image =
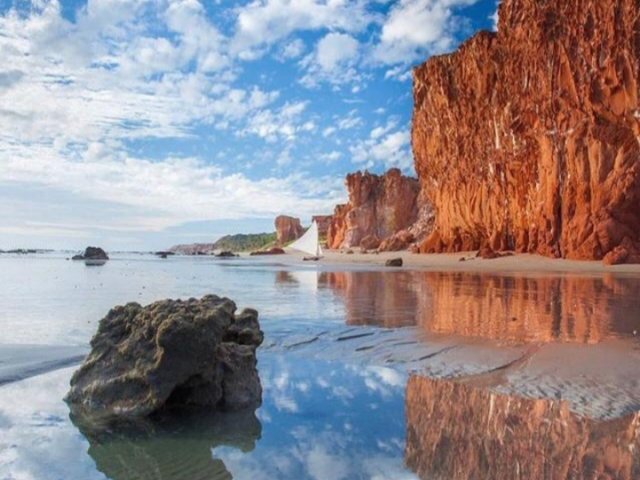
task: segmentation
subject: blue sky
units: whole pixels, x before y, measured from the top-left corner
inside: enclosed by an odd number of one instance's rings
[[[378,173],[395,166],[413,175],[409,136],[412,102],[410,69],[433,55],[449,52],[478,29],[493,29],[496,0],[256,0],[252,1],[144,0],[0,0],[0,183],[0,248],[23,247],[79,248],[96,243],[110,249],[160,249],[178,243],[210,241],[226,233],[271,231],[276,214],[293,214],[307,222],[312,214],[330,213],[335,204],[345,200],[344,174],[363,168]]]

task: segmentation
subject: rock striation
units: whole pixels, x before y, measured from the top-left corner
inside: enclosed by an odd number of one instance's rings
[[[140,417],[147,416],[165,407],[182,406],[194,406],[230,410],[247,408],[260,404],[262,391],[257,371],[256,349],[262,343],[263,337],[255,310],[247,309],[236,315],[236,305],[230,299],[209,295],[199,300],[163,300],[144,307],[136,303],[115,307],[100,322],[98,330],[91,342],[92,351],[72,378],[70,390],[66,398],[74,415],[105,417]]]
[[[348,191],[349,199],[348,204],[337,206],[327,232],[327,246],[333,249],[358,247],[364,241],[368,247],[376,248],[401,231],[407,232],[403,248],[407,248],[416,237],[414,233],[408,233],[409,229],[418,221],[421,210],[420,199],[420,185],[416,179],[402,175],[399,169],[391,169],[382,176],[359,172],[347,175],[345,183]]]
[[[276,235],[276,245],[283,246],[299,238],[303,235],[304,231],[299,218],[292,217],[284,215],[276,217],[275,221]]]
[[[425,253],[475,250],[487,243],[494,251],[512,250],[573,259],[601,259],[612,252],[608,263],[640,262],[640,110],[638,105],[640,69],[640,6],[637,0],[602,1],[586,0],[502,0],[497,33],[480,32],[452,54],[434,57],[414,70],[412,140],[416,170],[422,190],[436,210],[435,230],[418,250]]]
[[[409,380],[406,392],[406,411],[407,429],[405,453],[405,463],[423,479],[486,480],[542,479],[549,480],[590,479],[631,480],[640,477],[640,458],[636,453],[640,445],[638,433],[640,414],[636,413],[612,420],[600,421],[577,415],[571,412],[566,402],[543,399],[530,399],[498,394],[451,381],[430,379],[413,375]]]
[[[312,222],[315,221],[318,227],[318,234],[320,238],[326,238],[327,236],[328,230],[332,220],[332,215],[316,215],[312,217]]]

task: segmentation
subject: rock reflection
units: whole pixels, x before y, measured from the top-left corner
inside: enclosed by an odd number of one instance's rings
[[[541,480],[630,480],[640,478],[640,413],[609,421],[597,421],[573,415],[564,402],[518,398],[472,388],[464,384],[415,376],[408,381],[406,393],[406,408],[407,430],[405,457],[406,464],[424,480],[516,480],[520,479]]]
[[[371,325],[389,328],[394,328],[417,325],[416,310],[418,302],[416,275],[411,272],[350,272],[322,272],[319,277],[319,284],[324,288],[329,288],[343,300],[346,314],[346,323],[350,325]]]
[[[640,329],[640,320],[635,313],[640,310],[640,278],[607,275],[595,277],[581,276],[524,276],[461,272],[324,272],[319,275],[319,285],[331,289],[344,303],[347,324],[395,327],[417,325],[436,333],[485,338],[516,343],[535,342],[574,342],[594,344],[609,338],[634,336]]]
[[[71,420],[89,442],[88,453],[95,462],[97,469],[112,480],[176,480],[180,479],[199,480],[228,480],[232,478],[223,461],[212,457],[212,449],[221,446],[230,446],[245,452],[252,451],[261,436],[262,427],[254,411],[221,413],[198,411],[189,412],[175,412],[160,415],[152,420],[147,419],[107,425],[91,423],[80,417],[71,416]]]

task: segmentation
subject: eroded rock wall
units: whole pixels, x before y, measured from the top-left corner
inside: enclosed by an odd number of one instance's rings
[[[640,261],[640,111],[638,107],[638,81],[640,70],[640,0],[502,0],[498,33],[479,32],[452,54],[434,57],[414,70],[414,107],[412,138],[416,169],[423,191],[436,209],[435,231],[419,248],[424,253],[479,249],[485,243],[495,250],[510,249],[572,259],[600,259],[609,254],[608,261]]]
[[[277,239],[276,240],[277,245],[283,246],[299,238],[303,235],[304,231],[299,218],[283,215],[276,217],[275,221],[276,235]]]
[[[368,173],[357,172],[347,176],[345,181],[349,196],[349,204],[337,206],[327,233],[327,243],[330,248],[347,248],[360,246],[364,239],[368,245],[378,244],[401,231],[410,228],[418,219],[420,186],[416,179],[402,175],[399,169],[392,169],[380,176]]]

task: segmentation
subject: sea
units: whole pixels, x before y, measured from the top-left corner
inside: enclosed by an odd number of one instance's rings
[[[202,411],[165,414],[148,422],[96,431],[72,418],[63,399],[77,363],[0,385],[0,480],[198,480],[247,479],[384,480],[639,479],[640,469],[640,274],[432,272],[295,262],[275,256],[222,259],[208,256],[171,256],[165,260],[150,254],[115,254],[103,266],[70,260],[67,253],[46,253],[25,255],[0,255],[0,353],[2,348],[87,347],[100,321],[113,306],[135,301],[143,305],[166,298],[198,298],[211,293],[233,299],[239,308],[255,307],[266,339],[258,354],[258,368],[263,389],[262,406],[250,411],[227,413]]]

